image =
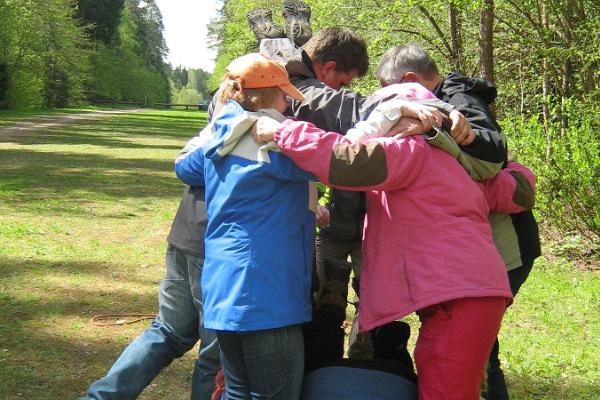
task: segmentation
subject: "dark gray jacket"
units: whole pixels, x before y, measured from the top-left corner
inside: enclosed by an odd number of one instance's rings
[[[167,242],[178,249],[198,257],[204,257],[204,237],[206,228],[207,220],[206,206],[204,200],[204,188],[186,186],[180,203],[167,238]]]

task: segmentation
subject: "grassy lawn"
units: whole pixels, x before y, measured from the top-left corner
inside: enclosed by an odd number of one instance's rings
[[[165,240],[183,188],[172,172],[172,162],[179,149],[205,123],[205,114],[200,112],[153,111],[145,113],[128,114],[36,132],[26,132],[4,141],[0,133],[0,399],[73,399],[82,394],[89,383],[103,375],[124,347],[144,329],[146,322],[115,327],[97,327],[89,322],[93,315],[111,313],[155,313],[158,284],[164,271]],[[513,399],[579,400],[600,398],[600,272],[598,265],[574,266],[565,258],[552,257],[538,261],[515,303],[508,311],[501,334],[501,355]],[[171,364],[142,395],[141,399],[188,399],[194,351]]]
[[[125,345],[140,333],[146,323],[104,328],[94,326],[89,321],[93,315],[109,313],[155,313],[157,287],[164,271],[165,239],[183,188],[172,172],[172,163],[179,149],[205,123],[205,114],[197,112],[165,112],[124,115],[99,121],[54,128],[43,132],[29,132],[5,142],[0,138],[0,399],[71,399],[82,393],[91,381],[100,377],[112,363]],[[142,399],[188,398],[193,357],[192,353],[174,363],[143,395]]]

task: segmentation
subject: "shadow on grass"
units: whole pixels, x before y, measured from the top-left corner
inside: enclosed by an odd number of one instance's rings
[[[102,132],[110,132],[125,133],[129,135],[133,134],[140,137],[145,137],[169,139],[178,139],[184,141],[198,134],[205,124],[192,123],[188,124],[181,124],[162,121],[147,121],[147,125],[142,126],[139,121],[132,119],[122,118],[117,120],[113,119],[103,124],[96,124],[88,129],[91,131]]]
[[[133,149],[143,149],[172,150],[175,154],[183,147],[182,145],[148,144],[137,143],[129,139],[132,135],[131,134],[125,137],[110,137],[106,135],[100,135],[101,131],[97,129],[89,130],[85,128],[79,128],[77,134],[63,130],[50,130],[43,135],[31,136],[25,136],[10,142],[26,145],[44,145],[48,144],[55,145],[87,145],[107,147]],[[111,128],[106,131],[113,131]]]
[[[129,114],[89,121],[70,121],[64,125],[50,127],[35,131],[26,131],[11,135],[8,139],[0,137],[0,143],[7,142],[26,145],[45,144],[86,144],[102,146],[152,148],[152,145],[134,143],[131,139],[140,138],[173,139],[180,140],[182,144],[190,138],[196,135],[206,124],[205,117],[195,116],[165,115],[143,114]],[[157,148],[164,147],[157,144]],[[182,146],[175,146],[176,150]]]
[[[127,343],[140,333],[150,322],[146,321],[122,327],[95,327],[89,321],[93,315],[109,313],[156,313],[158,282],[150,279],[121,275],[116,277],[110,272],[119,270],[119,265],[89,262],[53,262],[2,257],[0,261],[0,346],[0,399],[68,399],[82,393],[91,381],[102,376]],[[112,281],[118,288],[109,288]]]
[[[146,277],[142,278],[135,276],[131,271],[139,272],[148,267],[147,265],[143,267],[131,266],[124,267],[120,265],[107,262],[81,261],[50,261],[41,259],[29,258],[20,258],[0,256],[0,278],[7,279],[17,279],[24,275],[34,277],[42,277],[54,275],[60,276],[67,275],[71,278],[82,277],[90,277],[98,280],[102,283],[108,283],[112,281],[125,282],[129,284],[157,286],[158,280]],[[73,298],[78,296],[73,296],[74,292],[69,292],[68,297]],[[102,286],[99,286],[97,292],[101,291]],[[162,269],[165,267],[161,264],[158,268]],[[82,300],[89,296],[82,296]],[[31,285],[36,284],[32,280]],[[107,289],[107,294],[111,291]],[[130,304],[126,301],[125,305]]]
[[[123,349],[125,345],[115,340],[106,340],[102,342],[89,343],[83,340],[71,340],[42,332],[35,332],[25,331],[30,340],[24,341],[8,340],[1,344],[5,349],[0,367],[0,395],[3,400],[32,399],[75,399],[84,394],[88,386],[96,379],[101,378]],[[7,330],[3,327],[4,332],[12,336],[21,334],[20,329],[14,327]]]
[[[21,400],[25,399],[48,400],[73,400],[83,395],[91,383],[104,376],[127,345],[147,327],[147,322],[139,322],[132,328],[115,327],[111,328],[97,328],[104,331],[99,339],[93,340],[82,338],[69,338],[44,331],[27,331],[28,340],[10,340],[3,344],[4,349],[0,366],[0,397],[4,400]],[[188,400],[191,386],[191,373],[194,363],[189,357],[176,362],[162,371],[156,382],[162,382],[161,395],[151,394],[157,390],[147,389],[140,398],[151,399]],[[14,337],[20,333],[18,329],[11,329],[4,332]],[[179,396],[173,395],[174,390],[183,394]]]
[[[36,201],[44,202],[38,205],[48,212],[48,206],[55,207],[47,202],[56,199],[56,207],[61,211],[77,213],[77,206],[105,198],[118,199],[177,196],[182,192],[183,184],[178,180],[173,171],[173,161],[142,158],[120,158],[95,154],[61,153],[11,149],[2,151],[2,164],[0,168],[0,191],[13,192],[13,197],[7,200],[6,205],[10,207],[36,209]]]
[[[87,205],[97,200],[162,197],[179,197],[183,187],[172,171],[174,158],[187,140],[198,132],[201,126],[205,124],[204,114],[189,115],[157,113],[142,113],[121,115],[96,121],[90,121],[49,129],[44,132],[26,132],[10,139],[11,143],[30,147],[16,147],[0,150],[0,193],[4,192],[5,206],[47,212],[64,212],[80,216],[92,212]],[[108,149],[106,156],[94,150],[82,149],[81,145]],[[117,211],[114,218],[127,218],[131,216]],[[46,147],[40,150],[36,145],[57,145],[56,149]],[[156,152],[162,152],[155,159]]]

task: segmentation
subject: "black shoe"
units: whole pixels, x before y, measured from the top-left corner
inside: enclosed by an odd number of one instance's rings
[[[296,0],[284,0],[283,7],[283,14],[285,21],[285,30],[287,37],[293,41],[298,46],[304,45],[312,36],[312,31],[310,25],[310,19],[311,11],[310,6],[303,2]]]
[[[259,46],[261,41],[265,39],[285,38],[286,36],[283,29],[272,21],[272,12],[268,9],[260,8],[256,8],[247,13],[246,15],[248,23],[256,38]]]
[[[374,350],[374,358],[379,359],[386,359],[396,361],[404,365],[406,368],[414,373],[414,367],[412,358],[407,348],[410,335],[410,326],[406,323],[402,321],[394,321],[376,328],[370,331]]]

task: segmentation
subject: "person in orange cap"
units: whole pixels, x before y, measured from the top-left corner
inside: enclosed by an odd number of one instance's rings
[[[231,62],[225,75],[220,98],[224,105],[198,137],[191,140],[176,159],[175,168],[177,176],[190,186],[204,186],[208,217],[205,238],[205,259],[201,282],[204,311],[204,327],[216,332],[221,351],[221,360],[225,378],[227,399],[277,399],[294,400],[299,399],[304,369],[304,345],[301,325],[311,319],[311,275],[315,229],[316,185],[310,183],[315,177],[299,168],[272,143],[256,144],[250,131],[256,120],[264,114],[282,122],[287,103],[286,95],[299,100],[304,97],[289,81],[287,72],[281,64],[260,54],[248,54]]]

